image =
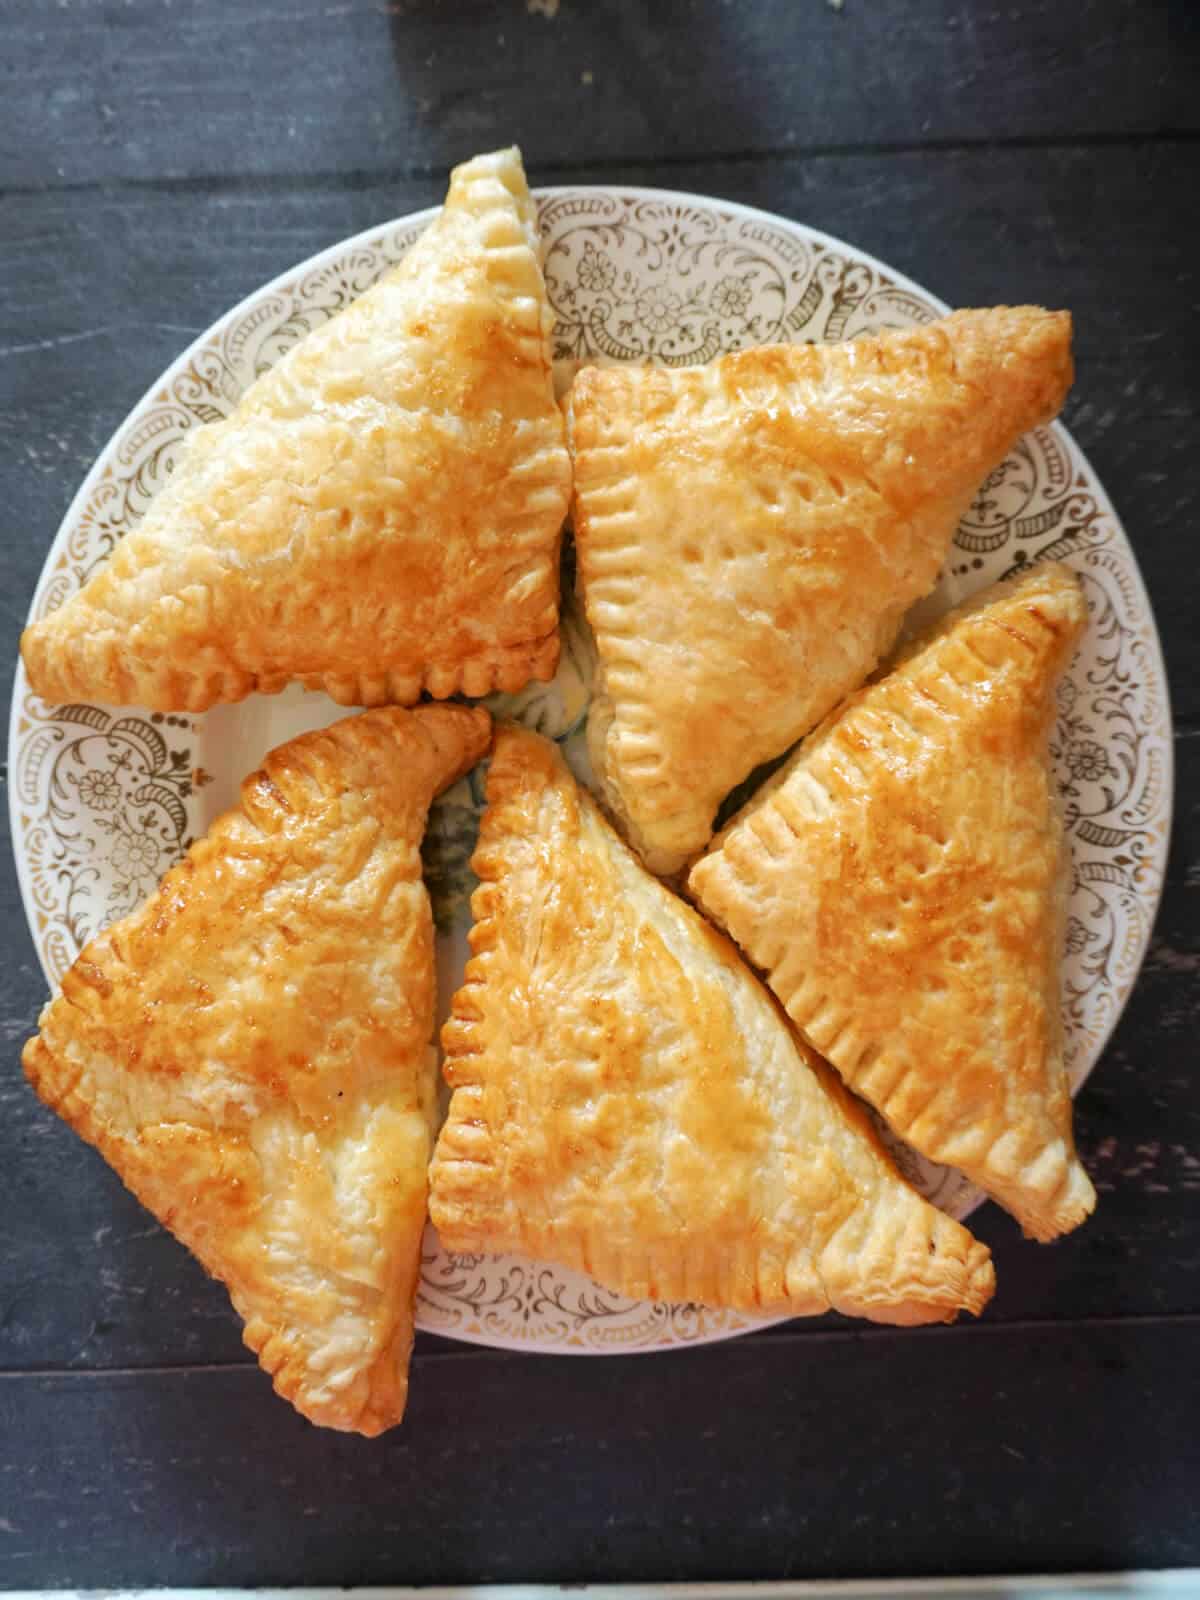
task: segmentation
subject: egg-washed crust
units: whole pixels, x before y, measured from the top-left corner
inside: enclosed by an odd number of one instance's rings
[[[1047,563],[954,611],[905,651],[894,670],[849,699],[733,821],[689,874],[689,891],[763,972],[800,1031],[909,1144],[933,1160],[958,1168],[1012,1212],[1030,1236],[1045,1240],[1076,1227],[1095,1207],[1094,1189],[1076,1155],[1063,1042],[1060,983],[1069,861],[1048,747],[1055,716],[1055,688],[1086,626],[1087,608],[1078,579],[1065,567]]]
[[[951,1320],[962,1308],[978,1313],[995,1287],[989,1251],[905,1183],[828,1069],[799,1042],[778,1007],[724,938],[647,873],[568,772],[554,746],[526,730],[498,729],[474,870],[482,880],[473,900],[472,958],[443,1032],[446,1074],[454,1094],[431,1169],[431,1215],[447,1249],[466,1252],[515,1251],[582,1270],[617,1293],[756,1311],[813,1315],[831,1309],[900,1324]]]
[[[590,754],[612,812],[652,870],[673,874],[707,844],[718,805],[756,766],[781,754],[862,681],[892,644],[906,608],[933,587],[959,521],[980,484],[1024,432],[1058,413],[1072,380],[1070,316],[1030,307],[960,311],[930,325],[840,344],[756,347],[692,369],[588,368],[578,374],[569,398],[568,431],[574,458],[574,521],[580,581],[599,656],[596,696],[589,725]]]
[[[22,1054],[25,1071],[41,1098],[101,1152],[136,1196],[227,1285],[252,1348],[282,1395],[316,1424],[373,1435],[398,1422],[404,1411],[436,1092],[433,927],[418,854],[430,800],[486,753],[491,725],[482,709],[425,707],[371,711],[284,744],[242,786],[241,805],[220,818],[140,909],[92,941],[75,962]]]
[[[518,152],[513,149],[477,158],[454,171],[443,211],[399,265],[347,309],[313,332],[251,386],[229,418],[191,433],[171,477],[135,528],[76,596],[23,634],[22,652],[31,685],[47,703],[81,700],[195,711],[298,681],[345,704],[416,703],[423,689],[439,699],[459,691],[476,696],[553,676],[558,657],[558,552],[571,481],[562,417],[553,394],[547,306],[536,215]]]

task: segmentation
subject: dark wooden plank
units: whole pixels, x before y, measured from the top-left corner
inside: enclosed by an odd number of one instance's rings
[[[406,1423],[377,1443],[319,1433],[274,1400],[264,1377],[249,1370],[0,1379],[0,1437],[23,1445],[0,1473],[0,1585],[293,1584],[797,1578],[1096,1569],[1190,1564],[1200,1559],[1195,1497],[1200,1450],[1194,1422],[1200,1400],[1195,1321],[880,1338],[871,1335],[692,1352],[669,1361],[608,1358],[572,1362],[480,1352],[468,1361],[418,1360]]]
[[[1200,127],[1193,80],[1200,39],[1200,20],[1186,0],[1149,7],[1130,0],[1012,0],[1002,8],[961,0],[848,0],[839,10],[819,0],[765,0],[751,7],[712,0],[672,0],[649,8],[632,0],[564,0],[554,21],[530,13],[525,0],[404,0],[391,4],[325,4],[318,0],[281,0],[270,6],[139,0],[139,4],[73,0],[42,7],[11,0],[0,11],[0,95],[20,95],[22,110],[0,133],[0,187],[192,178],[440,170],[477,149],[519,139],[535,164],[691,159],[716,153],[1151,133]]]
[[[1177,713],[1200,717],[1200,633],[1191,625],[1200,603],[1200,568],[1177,557],[1179,538],[1200,517],[1200,468],[1192,443],[1200,365],[1200,258],[1179,218],[1182,197],[1200,191],[1200,146],[1177,144],[1134,148],[928,152],[880,159],[862,156],[682,167],[629,167],[629,182],[669,182],[778,210],[864,246],[955,304],[1027,299],[1071,306],[1076,313],[1079,379],[1067,416],[1109,489],[1139,552],[1164,633],[1170,639]],[[18,537],[0,543],[0,615],[14,629],[54,528],[94,454],[130,406],[192,335],[257,285],[338,238],[437,199],[438,179],[310,189],[56,194],[0,202],[0,443],[6,463],[6,510]],[[12,651],[0,649],[0,690],[7,691]]]
[[[565,0],[551,23],[518,0],[226,3],[216,0],[0,0],[0,692],[8,689],[18,627],[54,525],[106,435],[189,337],[255,285],[338,237],[437,199],[450,162],[517,137],[537,182],[575,178],[688,187],[780,210],[858,242],[957,303],[1030,297],[1075,309],[1081,377],[1068,417],[1120,507],[1145,567],[1174,671],[1181,796],[1168,894],[1139,991],[1078,1108],[1079,1139],[1102,1196],[1094,1223],[1052,1249],[1029,1246],[993,1207],[975,1221],[996,1252],[1001,1294],[982,1325],[905,1334],[812,1322],[657,1361],[520,1358],[419,1339],[410,1421],[375,1445],[317,1434],[275,1399],[243,1349],[223,1292],[128,1197],[102,1163],[34,1103],[16,1060],[43,996],[6,849],[0,858],[0,1157],[7,1197],[0,1281],[0,1585],[833,1576],[1198,1562],[1195,1354],[1200,1306],[1200,1092],[1193,1064],[1200,965],[1200,580],[1184,546],[1200,510],[1195,431],[1200,346],[1196,219],[1200,10],[1188,0],[1014,0],[1002,7],[952,0],[767,0],[751,7],[714,0]]]

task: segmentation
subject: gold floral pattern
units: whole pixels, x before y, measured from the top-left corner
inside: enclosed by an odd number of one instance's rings
[[[1096,477],[1065,431],[1056,426],[1029,434],[981,488],[961,527],[937,592],[913,613],[915,627],[987,582],[1042,558],[1064,559],[1082,575],[1093,625],[1061,689],[1053,748],[1073,858],[1063,999],[1070,1069],[1076,1088],[1093,1065],[1136,978],[1161,888],[1172,794],[1170,717],[1159,643],[1133,555]],[[944,309],[920,290],[854,250],[784,220],[698,197],[631,190],[576,189],[545,192],[539,199],[561,384],[580,363],[631,360],[682,366],[749,344],[775,340],[834,340],[930,320]],[[198,719],[40,703],[17,673],[9,747],[14,841],[26,910],[47,978],[58,981],[88,937],[135,905],[232,795],[236,778],[281,738],[342,713],[319,697],[224,708]],[[245,385],[401,257],[433,213],[423,213],[343,243],[250,297],[181,357],[104,452],[70,509],[50,552],[31,613],[39,617],[63,602],[109,554],[169,474],[187,432],[226,414]],[[752,1319],[693,1307],[628,1302],[569,1272],[513,1258],[450,1257],[428,1232],[417,1322],[436,1331],[495,1344],[566,1351],[638,1350],[726,1337],[755,1325]],[[467,959],[471,855],[485,790],[478,771],[443,796],[433,813],[424,852],[439,936],[439,989],[445,1007]],[[564,563],[563,656],[555,682],[492,698],[490,707],[558,739],[579,777],[588,780],[584,732],[594,664],[590,635],[574,604],[570,545]],[[901,1169],[937,1203],[961,1218],[981,1199],[966,1181],[896,1146]]]

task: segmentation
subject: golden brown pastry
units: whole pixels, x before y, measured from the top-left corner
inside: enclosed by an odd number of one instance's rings
[[[525,730],[498,729],[475,865],[473,956],[443,1032],[447,1078],[455,1091],[431,1169],[431,1215],[447,1248],[467,1252],[514,1250],[577,1268],[624,1294],[804,1315],[835,1309],[893,1324],[951,1320],[961,1308],[978,1313],[994,1289],[989,1251],[905,1184],[829,1070],[799,1042],[775,1004],[723,937],[646,872],[569,774],[554,746]]]
[[[436,1093],[433,929],[418,853],[430,799],[478,761],[488,747],[489,719],[481,709],[426,707],[371,711],[281,746],[243,784],[241,806],[220,818],[139,910],[86,946],[23,1052],[25,1070],[41,1097],[104,1155],[132,1191],[227,1285],[251,1346],[283,1396],[314,1423],[374,1435],[398,1422],[404,1412]]]
[[[838,345],[758,347],[695,369],[589,368],[580,373],[571,392],[568,419],[575,464],[575,531],[586,610],[596,637],[601,671],[589,722],[591,758],[611,808],[652,870],[673,873],[707,844],[719,802],[758,765],[779,755],[863,680],[893,643],[906,608],[932,588],[957,525],[979,485],[1025,431],[1059,411],[1072,379],[1069,315],[1026,307],[959,312],[929,326]]]
[[[21,650],[33,689],[46,701],[91,700],[193,711],[300,681],[346,704],[414,703],[421,693],[480,695],[552,676],[557,662],[558,550],[569,490],[569,462],[551,380],[549,311],[541,272],[537,219],[517,150],[479,157],[454,171],[443,211],[399,266],[341,314],[312,333],[247,391],[231,418],[193,432],[169,482],[106,564],[61,609],[25,630]]]
[[[1069,861],[1047,746],[1055,715],[1054,689],[1087,623],[1080,583],[1067,568],[1049,563],[953,612],[909,649],[892,672],[854,696],[807,739],[793,758],[740,813],[690,872],[689,891],[759,966],[801,1032],[912,1146],[934,1160],[959,1168],[1009,1209],[1033,1237],[1046,1240],[1077,1226],[1094,1209],[1095,1192],[1075,1153],[1059,991]]]

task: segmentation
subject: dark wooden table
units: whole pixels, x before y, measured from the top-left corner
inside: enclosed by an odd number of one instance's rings
[[[1123,514],[1152,594],[1172,674],[1179,770],[1176,838],[1159,926],[1138,991],[1077,1109],[1080,1145],[1102,1196],[1096,1220],[1055,1248],[1029,1247],[994,1207],[978,1215],[1003,1288],[981,1324],[905,1334],[822,1319],[688,1354],[587,1360],[509,1355],[422,1337],[406,1425],[376,1444],[316,1432],[279,1403],[243,1348],[225,1296],[25,1088],[17,1058],[44,996],[7,851],[0,867],[0,1175],[0,1586],[843,1576],[1200,1563],[1200,810],[1200,265],[1200,8],[1189,0],[733,0],[565,0],[552,21],[517,0],[404,0],[388,5],[310,0],[0,0],[0,672],[10,685],[18,632],[51,535],[95,453],[150,381],[207,323],[258,284],[342,236],[439,199],[451,162],[517,138],[536,182],[618,180],[702,191],[771,208],[862,245],[953,303],[1038,300],[1075,310],[1080,377],[1067,419]]]

